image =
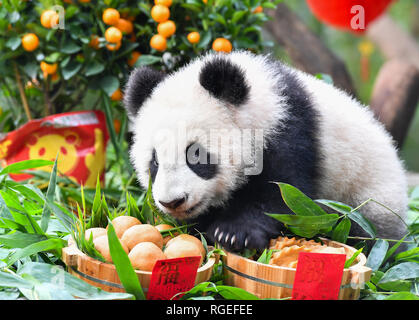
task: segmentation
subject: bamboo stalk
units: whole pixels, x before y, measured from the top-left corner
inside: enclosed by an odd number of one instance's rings
[[[21,78],[17,65],[15,61],[13,61],[13,66],[16,79],[20,95],[22,102],[23,107],[25,112],[29,122],[32,118],[29,107],[27,99],[25,93]]]

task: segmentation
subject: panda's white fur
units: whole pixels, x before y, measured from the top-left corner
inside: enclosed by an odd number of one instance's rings
[[[156,150],[160,166],[153,185],[153,195],[160,209],[168,213],[167,209],[159,204],[159,200],[168,201],[186,192],[191,195],[189,202],[182,206],[183,211],[199,202],[199,207],[191,215],[196,216],[204,212],[212,205],[223,205],[234,191],[247,181],[242,165],[225,164],[220,166],[221,174],[217,175],[217,179],[204,180],[197,177],[184,165],[173,162],[173,156],[182,157],[188,144],[200,137],[204,137],[207,129],[263,129],[266,142],[274,135],[287,132],[286,122],[288,115],[286,92],[281,92],[281,82],[286,81],[267,57],[253,54],[243,51],[236,51],[228,55],[228,59],[243,71],[250,88],[249,99],[238,108],[221,101],[210,94],[200,85],[199,76],[205,63],[215,58],[219,54],[208,54],[193,61],[181,69],[167,76],[158,84],[132,119],[134,140],[130,155],[140,181],[145,188],[148,184],[151,153]],[[319,116],[319,146],[322,156],[319,164],[320,172],[316,197],[340,201],[355,207],[371,197],[397,212],[404,219],[407,205],[407,186],[404,170],[390,136],[375,118],[370,110],[339,89],[303,72],[286,67],[302,84],[309,94],[311,103]],[[404,225],[397,216],[378,204],[369,203],[360,211],[377,226],[378,234],[383,237],[398,238],[404,231]],[[177,151],[173,149],[173,140],[167,138],[177,134],[182,128],[187,130],[185,136],[176,139]],[[186,213],[177,210],[168,212],[179,218],[186,218]],[[168,133],[159,138],[162,130]],[[216,152],[216,147],[211,145],[212,151]]]

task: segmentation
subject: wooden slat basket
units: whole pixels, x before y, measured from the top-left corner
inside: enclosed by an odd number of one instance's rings
[[[252,293],[260,298],[274,298],[278,299],[292,297],[292,288],[296,272],[296,268],[283,267],[260,263],[226,251],[226,256],[222,257],[226,284],[238,287]],[[341,287],[338,298],[340,300],[355,300],[359,299],[360,291],[364,284],[369,281],[372,271],[369,267],[366,267],[366,256],[362,253],[357,256],[356,264],[344,270],[342,280]],[[347,245],[326,239],[321,240],[329,246],[336,247],[343,247],[346,253],[353,254],[356,249]]]
[[[74,245],[62,249],[62,259],[68,268],[68,272],[90,284],[109,292],[125,292],[125,291],[119,279],[115,266],[112,264],[99,261],[88,256],[82,252]],[[212,274],[213,267],[216,259],[211,257],[207,262],[207,263],[199,268],[197,274],[195,281],[195,285],[209,280]],[[144,292],[146,293],[150,284],[151,272],[136,270],[136,273],[139,279]]]

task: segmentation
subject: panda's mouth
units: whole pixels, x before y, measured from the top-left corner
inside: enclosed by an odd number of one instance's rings
[[[185,210],[170,210],[169,213],[171,215],[178,219],[185,219],[189,218],[198,212],[203,203],[204,202],[200,201],[198,202],[187,209]]]
[[[189,215],[197,209],[202,203],[202,201],[199,202],[192,206],[188,209],[184,211],[186,215]]]

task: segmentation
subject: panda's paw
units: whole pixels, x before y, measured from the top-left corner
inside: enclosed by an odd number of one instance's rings
[[[213,242],[219,243],[225,249],[233,251],[240,251],[244,249],[262,249],[267,247],[270,239],[271,239],[276,235],[277,231],[274,227],[268,225],[263,227],[256,225],[239,223],[228,221],[219,221],[210,226],[211,227],[207,230],[207,234]]]

